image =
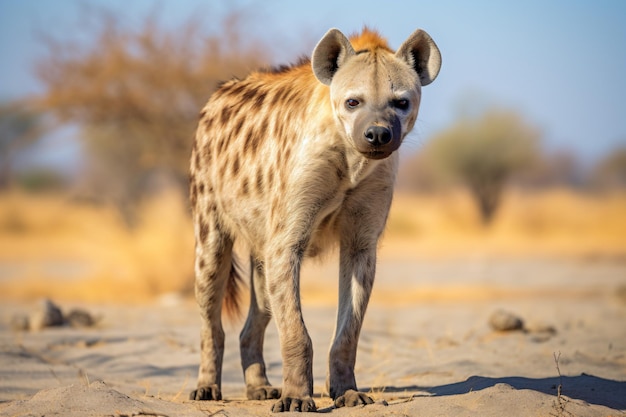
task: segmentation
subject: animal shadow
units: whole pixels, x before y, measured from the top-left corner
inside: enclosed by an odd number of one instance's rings
[[[502,383],[507,384],[518,390],[532,390],[547,394],[556,396],[559,383],[562,387],[562,394],[570,398],[581,400],[591,404],[600,405],[615,409],[622,410],[626,409],[626,382],[606,379],[583,373],[578,376],[558,376],[546,378],[530,378],[513,376],[509,377],[494,378],[478,376],[473,376],[462,382],[432,387],[407,386],[403,387],[385,387],[384,392],[399,392],[416,391],[427,392],[435,396],[444,396],[464,394],[474,391],[479,391]]]

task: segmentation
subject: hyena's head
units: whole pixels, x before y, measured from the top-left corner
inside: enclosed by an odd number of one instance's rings
[[[372,42],[359,39],[363,45],[357,45],[357,51],[347,38],[336,28],[327,32],[314,49],[312,56],[312,67],[315,75],[320,82],[330,86],[330,95],[335,116],[343,128],[353,147],[366,157],[373,159],[384,159],[397,150],[408,132],[413,128],[418,112],[421,95],[421,87],[431,83],[438,74],[441,64],[440,52],[430,36],[422,30],[415,31],[401,46],[395,53],[389,49],[384,41],[371,31],[361,36],[372,38]],[[365,46],[362,50],[358,46]]]

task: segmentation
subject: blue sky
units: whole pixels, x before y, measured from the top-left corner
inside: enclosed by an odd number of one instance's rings
[[[424,28],[441,48],[443,65],[439,78],[425,89],[416,133],[417,141],[425,140],[454,121],[461,114],[478,112],[491,107],[503,107],[521,112],[527,121],[543,130],[547,149],[571,149],[587,161],[605,154],[619,145],[626,146],[626,1],[617,0],[581,1],[532,0],[522,1],[352,1],[318,0],[314,2],[279,0],[252,1],[148,0],[56,0],[0,0],[0,99],[16,99],[42,90],[33,73],[33,62],[45,51],[37,36],[37,30],[44,30],[64,38],[80,36],[79,15],[83,5],[101,5],[122,15],[128,24],[139,23],[146,14],[157,9],[164,25],[175,27],[192,15],[206,19],[207,30],[223,14],[235,7],[255,16],[248,35],[277,41],[278,56],[285,61],[294,61],[299,55],[310,54],[310,49],[329,27],[336,27],[347,33],[356,31],[366,24],[378,29],[387,37],[392,47],[398,47],[415,28]]]

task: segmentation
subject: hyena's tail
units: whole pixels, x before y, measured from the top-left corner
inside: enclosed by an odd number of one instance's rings
[[[234,320],[241,318],[242,313],[240,304],[241,300],[241,288],[244,283],[242,275],[242,268],[238,259],[233,252],[230,273],[226,284],[226,288],[223,303],[223,309],[227,319]]]

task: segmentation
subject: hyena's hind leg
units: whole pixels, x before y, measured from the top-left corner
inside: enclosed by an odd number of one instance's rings
[[[253,257],[250,258],[250,306],[247,319],[240,335],[240,347],[241,359],[246,385],[246,394],[248,399],[260,400],[280,398],[282,389],[271,386],[266,375],[266,369],[263,354],[264,335],[271,316],[269,304],[266,298],[265,277],[262,263]]]
[[[225,294],[226,285],[230,274],[235,273],[232,256],[233,240],[221,230],[214,211],[204,218],[203,214],[196,214],[195,224],[196,246],[195,275],[195,293],[201,316],[201,359],[198,378],[197,389],[191,392],[190,400],[221,400],[221,377],[224,348],[224,333],[221,320],[222,304]]]

